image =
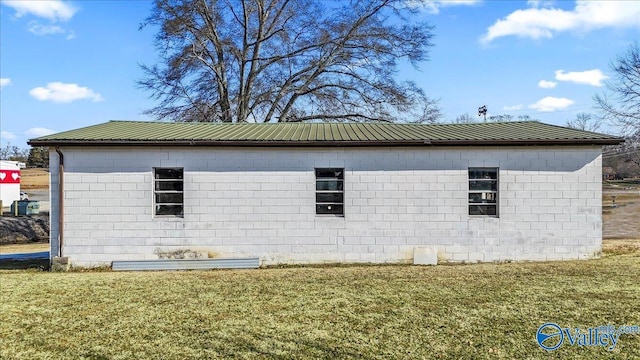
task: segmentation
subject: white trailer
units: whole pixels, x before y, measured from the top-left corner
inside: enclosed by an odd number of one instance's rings
[[[20,200],[20,169],[19,162],[14,161],[0,160],[0,201],[2,202],[2,206],[9,206],[14,200]]]

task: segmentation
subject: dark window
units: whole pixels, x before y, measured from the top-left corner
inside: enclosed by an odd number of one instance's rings
[[[469,215],[480,216],[489,216],[498,217],[498,168],[469,168],[469,190],[468,201]]]
[[[183,168],[154,168],[154,216],[182,217],[184,211],[183,172]]]
[[[344,169],[338,168],[321,168],[315,169],[316,181],[316,214],[344,215]]]

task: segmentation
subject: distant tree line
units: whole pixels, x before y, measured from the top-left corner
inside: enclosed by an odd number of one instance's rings
[[[627,136],[625,136],[625,143],[618,145],[605,147],[603,151],[603,168],[610,167],[617,178],[640,178],[640,130],[635,133]]]
[[[8,144],[0,149],[0,160],[6,160],[15,161],[26,162],[29,154],[29,150],[20,148],[14,145]]]
[[[530,121],[535,120],[528,115],[523,115],[515,116],[508,114],[503,114],[491,115],[486,118],[486,120],[482,117],[475,117],[468,114],[470,113],[465,113],[458,116],[454,119],[453,123],[461,124],[462,123],[467,123],[490,122],[499,122],[522,121]]]
[[[49,168],[49,153],[47,147],[33,147],[26,149],[20,148],[17,146],[8,144],[5,146],[0,148],[0,160],[7,160],[20,162],[24,162],[28,168]]]

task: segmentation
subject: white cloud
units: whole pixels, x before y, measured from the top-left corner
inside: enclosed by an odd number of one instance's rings
[[[541,112],[552,112],[558,110],[564,109],[576,103],[572,100],[567,98],[545,97],[532,104],[528,108],[537,110]]]
[[[42,25],[36,22],[31,22],[29,25],[28,31],[36,35],[46,35],[55,34],[66,33],[66,29],[65,31],[62,27],[55,25]]]
[[[409,0],[405,3],[410,7],[415,8],[422,9],[431,14],[437,14],[440,12],[440,8],[446,7],[459,6],[465,6],[474,5],[480,2],[480,0]]]
[[[66,40],[70,40],[75,38],[75,34],[72,30],[68,30],[60,26],[56,25],[43,25],[35,21],[30,21],[28,31],[34,34],[39,36],[59,34],[67,34]]]
[[[555,71],[555,79],[559,81],[566,81],[575,83],[580,84],[584,84],[598,87],[603,86],[603,81],[609,78],[601,72],[603,71],[596,69],[592,70],[585,71],[579,72],[566,72],[563,70],[559,70]]]
[[[5,141],[9,141],[15,139],[16,137],[16,135],[10,132],[6,131],[1,131],[0,134],[0,138],[4,139]]]
[[[15,16],[19,18],[29,14],[39,17],[48,19],[52,21],[67,21],[71,19],[77,11],[77,9],[68,3],[58,0],[16,0],[3,0],[2,4],[13,8],[16,12]]]
[[[543,38],[551,38],[555,33],[574,30],[585,31],[608,27],[640,27],[640,1],[582,1],[576,1],[575,9],[568,11],[555,8],[545,8],[531,7],[527,9],[516,10],[504,18],[497,21],[487,29],[486,34],[481,37],[480,42],[488,43],[497,38],[512,35],[536,39]]]
[[[30,137],[37,137],[49,135],[55,133],[56,131],[46,128],[38,127],[34,127],[36,128],[31,128],[26,131],[25,134],[26,135]]]
[[[0,78],[0,88],[6,86],[10,85],[11,83],[11,79],[9,78]]]
[[[75,37],[73,32],[54,23],[67,21],[71,19],[78,10],[67,2],[56,0],[48,0],[44,1],[36,0],[22,0],[16,1],[4,0],[0,0],[2,4],[12,8],[16,11],[15,17],[20,18],[26,15],[32,15],[41,18],[48,19],[50,23],[48,25],[44,25],[35,20],[30,21],[28,25],[28,31],[36,35],[68,34],[66,39],[69,40]]]
[[[522,104],[516,104],[518,105],[508,106],[504,106],[503,109],[507,111],[511,111],[520,110],[524,107],[523,106]]]
[[[86,99],[90,99],[93,101],[102,101],[103,99],[101,95],[86,87],[82,87],[76,84],[71,83],[54,82],[48,83],[46,87],[38,87],[33,89],[29,92],[31,96],[41,101],[50,101],[60,103],[68,103],[77,100]]]
[[[538,7],[536,8],[543,7],[549,7],[553,5],[554,3],[554,1],[550,0],[551,1],[539,0],[528,0],[527,3],[529,6],[534,7]]]
[[[555,88],[557,84],[557,82],[550,81],[544,80],[540,80],[538,84],[539,87],[542,88],[548,89]]]

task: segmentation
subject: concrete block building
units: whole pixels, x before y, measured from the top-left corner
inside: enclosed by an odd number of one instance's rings
[[[118,260],[157,259],[160,253],[178,250],[204,251],[220,257],[259,257],[261,264],[343,262],[412,262],[416,251],[427,249],[437,253],[439,261],[473,262],[583,259],[599,256],[602,242],[601,188],[602,182],[601,147],[623,141],[616,137],[534,122],[423,125],[419,124],[301,123],[253,124],[170,123],[115,121],[29,140],[32,146],[50,146],[51,200],[51,255],[68,257],[77,266],[96,266]]]

